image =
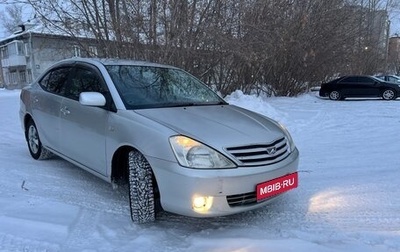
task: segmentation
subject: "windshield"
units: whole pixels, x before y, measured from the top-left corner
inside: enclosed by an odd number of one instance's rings
[[[127,109],[151,108],[162,107],[204,105],[227,104],[219,96],[199,80],[184,71],[178,69],[149,66],[121,65],[110,65],[106,67],[125,105]]]

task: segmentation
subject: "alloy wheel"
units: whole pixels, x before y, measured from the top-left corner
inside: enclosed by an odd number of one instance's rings
[[[332,91],[331,93],[330,91],[329,98],[332,100],[339,100],[341,96],[339,92],[337,91]]]
[[[395,95],[394,91],[390,89],[388,89],[384,91],[382,95],[383,99],[387,100],[391,100],[394,99]]]
[[[29,129],[28,130],[28,140],[29,146],[31,150],[34,154],[38,153],[39,149],[39,140],[37,131],[34,125],[30,125]]]

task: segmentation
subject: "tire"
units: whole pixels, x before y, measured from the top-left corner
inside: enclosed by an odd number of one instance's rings
[[[134,223],[144,223],[151,222],[155,221],[156,210],[155,203],[155,192],[154,194],[155,182],[152,170],[150,165],[142,154],[136,151],[130,151],[128,155],[129,185],[129,198],[130,206],[131,218]]]
[[[334,100],[342,100],[343,98],[340,92],[335,90],[333,92],[332,90],[329,94],[329,99]]]
[[[26,138],[29,151],[32,157],[37,160],[42,160],[47,159],[53,156],[53,154],[42,145],[37,129],[37,128],[33,120],[29,120],[27,124],[26,131]]]
[[[382,98],[385,100],[393,100],[397,98],[395,91],[391,89],[385,89],[382,93]]]

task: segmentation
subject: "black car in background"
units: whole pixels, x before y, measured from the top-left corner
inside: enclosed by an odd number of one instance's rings
[[[356,97],[381,97],[385,100],[393,100],[397,98],[400,93],[400,83],[398,84],[387,82],[381,79],[377,78],[373,76],[361,75],[363,76],[344,76],[331,81],[326,83],[321,84],[321,87],[318,94],[322,97],[328,97],[332,100],[344,100],[345,98]]]

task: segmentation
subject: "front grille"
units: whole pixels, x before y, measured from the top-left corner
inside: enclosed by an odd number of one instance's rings
[[[271,143],[262,144],[258,144],[243,146],[225,148],[241,165],[247,166],[266,165],[275,163],[280,161],[287,157],[290,153],[289,150],[289,146],[285,137],[280,138]]]

